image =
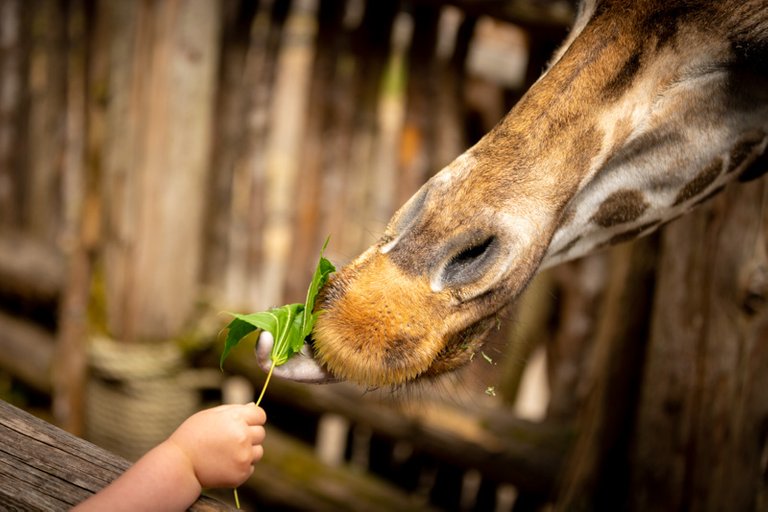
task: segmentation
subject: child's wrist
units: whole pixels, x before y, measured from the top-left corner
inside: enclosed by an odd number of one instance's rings
[[[177,469],[174,473],[179,485],[190,492],[199,495],[202,490],[202,486],[199,479],[192,459],[186,449],[171,437],[156,447],[166,459],[168,462],[172,462],[171,466]]]

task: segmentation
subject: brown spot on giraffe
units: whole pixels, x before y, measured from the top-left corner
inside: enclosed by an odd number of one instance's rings
[[[566,254],[578,243],[582,236],[578,236],[568,242],[564,247],[555,253],[555,256],[560,255]]]
[[[696,197],[703,193],[717,178],[721,174],[723,166],[723,159],[718,157],[700,172],[679,191],[673,203],[673,206],[679,205],[688,200]]]
[[[608,196],[591,218],[593,222],[602,227],[609,227],[634,221],[640,217],[649,206],[642,192],[638,190],[619,190]]]
[[[726,173],[730,174],[738,169],[741,169],[744,165],[749,163],[761,153],[759,146],[765,141],[766,133],[759,130],[747,134],[738,142],[730,152],[728,167]]]
[[[634,78],[640,70],[642,53],[639,49],[630,55],[630,56],[622,65],[618,71],[606,85],[602,92],[603,96],[606,101],[614,101],[620,98],[626,91],[630,87],[635,83]]]
[[[657,220],[655,221],[649,222],[636,227],[624,232],[619,233],[613,236],[603,244],[600,247],[615,245],[624,242],[636,239],[642,234],[661,225],[662,221]]]

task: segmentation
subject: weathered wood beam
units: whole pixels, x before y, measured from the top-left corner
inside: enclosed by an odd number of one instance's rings
[[[248,492],[256,493],[258,502],[264,504],[265,509],[277,508],[294,510],[337,511],[341,510],[375,512],[386,512],[396,510],[431,510],[421,499],[407,495],[401,490],[358,470],[352,470],[346,466],[333,467],[319,461],[310,447],[268,426],[264,447],[264,457],[255,467],[254,473],[240,492],[241,496],[246,496]]]
[[[130,466],[130,462],[95,445],[68,433],[0,400],[0,503],[12,509],[31,511],[65,510],[89,497],[120,475]],[[240,495],[246,499],[251,493],[258,503],[300,510],[364,510],[369,511],[412,510],[430,510],[425,505],[392,486],[363,473],[344,467],[332,467],[318,461],[310,447],[271,428],[265,442],[265,456],[255,467],[254,474],[241,489]],[[231,510],[228,505],[207,497],[202,497],[189,509],[197,512]],[[230,491],[220,490],[215,492],[230,500]]]
[[[21,321],[0,312],[0,368],[7,370],[14,376],[39,391],[50,394],[52,388],[51,375],[51,368],[53,357],[54,342],[53,335],[45,330],[30,323]]]
[[[65,262],[60,252],[53,244],[47,243],[38,238],[13,232],[1,232],[0,237],[0,294],[21,297],[40,302],[54,302],[60,294],[63,285]]]
[[[385,437],[411,443],[414,447],[441,460],[477,469],[486,476],[502,482],[511,482],[520,489],[538,493],[547,493],[552,489],[563,463],[573,432],[568,426],[528,422],[511,418],[501,409],[487,411],[450,409],[447,405],[431,409],[435,414],[412,415],[404,413],[394,406],[364,397],[361,389],[346,385],[305,385],[272,379],[265,402],[278,402],[296,404],[309,411],[338,413],[355,423],[369,428],[375,433]],[[246,376],[259,388],[263,382],[263,372],[256,367],[254,358],[245,347],[240,347],[232,353],[225,366],[228,371]],[[443,421],[450,416],[451,421]],[[420,408],[426,410],[427,404]]]
[[[130,462],[70,434],[5,402],[0,401],[0,502],[10,510],[41,511],[65,510],[84,500],[121,474],[130,466]],[[189,510],[201,512],[231,510],[227,505],[207,497],[202,497]]]
[[[657,290],[638,412],[633,450],[626,465],[633,471],[623,510],[768,510],[768,306],[768,218],[765,207],[768,185],[765,180],[727,189],[707,206],[671,224],[663,231],[659,284]]]

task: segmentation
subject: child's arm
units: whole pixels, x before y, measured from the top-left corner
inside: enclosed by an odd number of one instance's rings
[[[197,499],[203,487],[236,487],[245,481],[253,472],[253,464],[262,458],[266,416],[262,409],[251,403],[244,405],[225,405],[202,411],[190,417],[166,440],[151,450],[111,484],[75,508],[79,512],[92,510],[129,511],[141,510],[164,511],[185,510]]]

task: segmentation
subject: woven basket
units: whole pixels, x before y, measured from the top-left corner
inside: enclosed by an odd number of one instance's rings
[[[172,342],[144,344],[132,343],[122,343],[102,337],[92,339],[90,347],[91,376],[87,390],[86,423],[86,437],[94,443],[131,460],[135,460],[166,438],[188,417],[201,408],[200,388],[219,387],[221,376],[209,372],[189,369],[179,348]]]

